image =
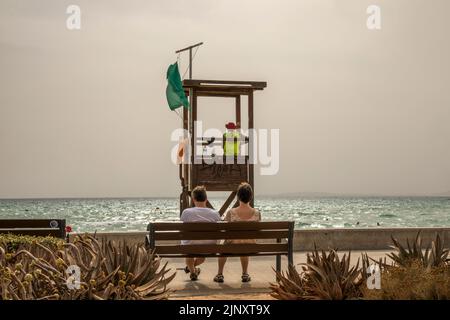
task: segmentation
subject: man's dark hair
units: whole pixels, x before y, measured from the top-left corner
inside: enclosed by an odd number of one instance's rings
[[[240,184],[237,191],[237,199],[244,203],[248,203],[252,200],[253,196],[253,191],[251,185],[245,182],[244,182]]]
[[[192,197],[195,201],[202,202],[206,201],[207,199],[206,188],[203,186],[196,186],[192,191]]]

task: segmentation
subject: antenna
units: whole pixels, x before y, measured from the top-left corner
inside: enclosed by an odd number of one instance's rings
[[[192,49],[199,46],[203,44],[203,42],[202,42],[195,44],[179,50],[175,51],[176,54],[189,50],[189,79],[192,79]]]

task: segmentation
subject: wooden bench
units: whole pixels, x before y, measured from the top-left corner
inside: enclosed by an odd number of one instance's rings
[[[66,235],[66,221],[63,219],[0,219],[0,234],[11,233],[11,234],[39,236],[50,236],[65,239]]]
[[[146,238],[146,244],[150,249],[155,250],[156,254],[161,257],[214,257],[253,256],[263,256],[276,255],[276,267],[277,271],[281,271],[281,255],[286,255],[288,259],[288,264],[293,264],[293,246],[294,222],[287,221],[265,222],[219,222],[215,223],[199,222],[192,222],[188,223],[178,222],[173,223],[169,222],[164,222],[150,223],[146,229],[150,232]],[[179,242],[175,244],[172,242],[183,240],[221,240],[223,239],[240,239],[275,240],[270,243],[242,244],[204,244],[182,245]],[[157,244],[157,241],[162,241],[164,240],[172,243]]]

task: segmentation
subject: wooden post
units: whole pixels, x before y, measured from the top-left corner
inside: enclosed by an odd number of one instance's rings
[[[238,128],[241,128],[241,102],[240,95],[236,97],[236,124]]]
[[[192,93],[191,97],[191,114],[190,123],[191,145],[191,154],[190,175],[190,188],[191,192],[194,187],[193,183],[195,172],[194,173],[195,168],[194,163],[195,154],[195,150],[196,134],[194,124],[195,126],[195,122],[197,119],[197,93],[195,89],[191,89],[190,93]],[[193,206],[193,203],[191,198],[191,206]]]
[[[249,164],[249,183],[253,189],[254,194],[255,196],[254,181],[254,163],[253,165],[254,157],[253,151],[254,147],[253,145],[254,143],[254,137],[252,136],[250,141],[249,142],[249,160],[251,160]],[[248,95],[248,125],[249,133],[251,132],[254,127],[253,108],[253,90],[250,90],[249,94]],[[253,208],[254,206],[254,196],[250,203]]]
[[[150,249],[153,251],[155,247],[155,237],[154,226],[151,222],[149,225],[149,237],[150,235],[149,243]]]
[[[281,255],[277,255],[276,258],[276,271],[281,272]],[[276,243],[277,241],[277,243],[281,243],[281,239],[277,239]]]
[[[184,138],[187,139],[188,139],[189,135],[189,114],[188,109],[183,107],[183,120]],[[184,166],[184,175],[185,183],[187,186],[188,182],[188,173],[187,168],[188,170],[188,164],[185,163]],[[188,148],[185,148],[184,152],[185,154],[187,150],[186,149]]]
[[[189,79],[192,79],[192,48],[190,48],[189,51]]]
[[[182,192],[180,196],[180,217],[183,211],[183,210],[189,207],[189,198],[187,193],[189,186],[189,165],[186,163],[180,165],[180,172],[181,180],[182,188]],[[183,119],[184,139],[188,138],[187,132],[189,132],[189,114],[188,109],[183,107]],[[185,148],[184,153],[187,153],[187,148]],[[191,96],[189,99],[191,100]]]
[[[294,265],[293,258],[293,244],[294,232],[295,224],[294,222],[290,222],[289,228],[288,247],[288,264],[290,265]]]
[[[220,216],[222,216],[228,208],[231,203],[234,199],[236,195],[236,191],[233,191],[229,196],[225,202],[222,206],[219,211]]]

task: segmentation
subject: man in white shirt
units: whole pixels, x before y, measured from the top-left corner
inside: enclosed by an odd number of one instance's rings
[[[196,186],[192,191],[191,197],[192,197],[195,207],[191,208],[188,208],[183,211],[180,220],[186,223],[193,222],[217,222],[221,220],[219,213],[207,207],[207,197],[206,190],[204,186]],[[196,267],[201,264],[206,260],[202,257],[198,257],[194,258],[186,258],[186,265],[185,272],[190,272],[190,277],[193,281],[197,280],[200,270],[201,269]],[[199,244],[216,244],[218,240],[182,240],[182,245]]]

